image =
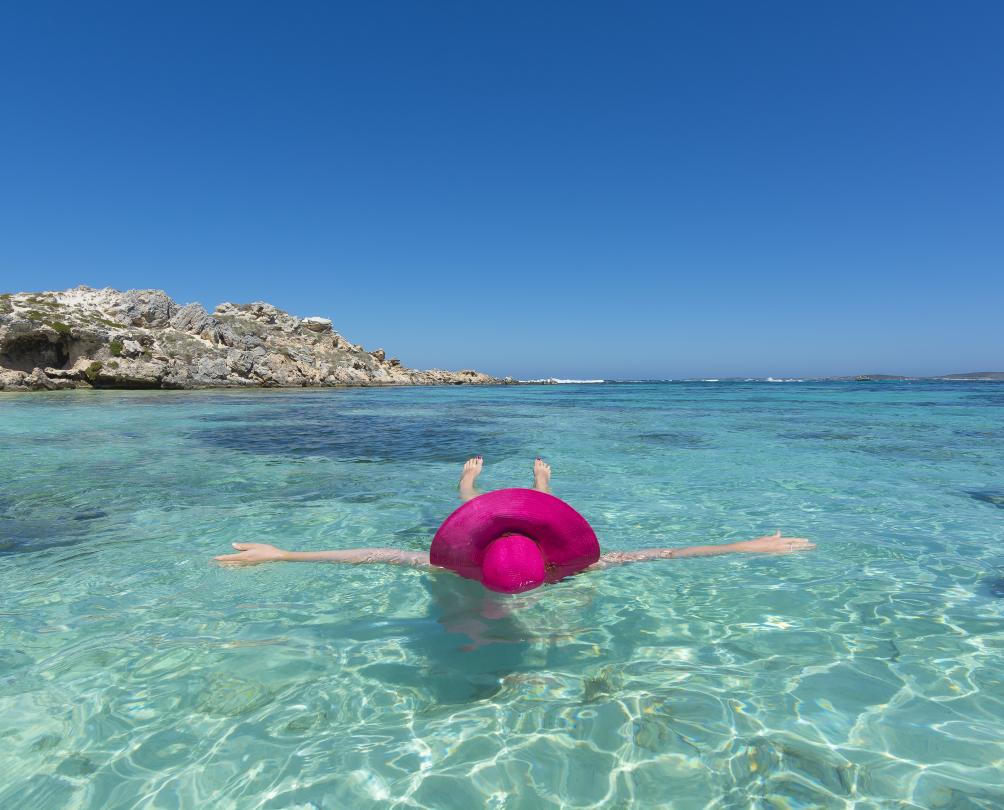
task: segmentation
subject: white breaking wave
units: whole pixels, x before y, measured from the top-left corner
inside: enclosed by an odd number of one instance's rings
[[[803,379],[790,378],[784,379],[769,377],[764,381],[769,382],[777,383],[788,382],[804,382]]]

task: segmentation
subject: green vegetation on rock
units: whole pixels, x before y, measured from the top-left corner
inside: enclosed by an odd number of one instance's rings
[[[70,326],[64,323],[58,321],[54,321],[47,324],[49,326],[57,332],[62,335],[69,335],[72,331]]]
[[[99,361],[95,361],[90,364],[84,372],[85,376],[92,382],[96,381],[97,378],[103,367],[103,363]]]
[[[116,339],[111,341],[109,345],[109,350],[112,355],[117,357],[121,356],[124,346],[123,341]]]

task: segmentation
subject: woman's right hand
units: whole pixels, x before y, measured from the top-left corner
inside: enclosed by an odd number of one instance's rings
[[[253,565],[284,560],[286,556],[285,551],[269,544],[259,543],[232,543],[233,548],[237,549],[239,553],[215,556],[215,561],[225,565]]]
[[[766,536],[752,540],[734,544],[736,550],[744,552],[784,554],[807,550],[815,549],[816,545],[804,538],[797,538],[783,537],[778,530],[774,535]]]

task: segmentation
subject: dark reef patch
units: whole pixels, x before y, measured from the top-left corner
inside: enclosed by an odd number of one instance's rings
[[[38,520],[24,520],[0,514],[0,555],[27,553],[74,545],[90,537],[90,533],[81,526],[74,526],[63,521],[53,522]]]
[[[640,434],[638,438],[644,442],[662,446],[686,449],[695,449],[709,446],[708,440],[697,434],[678,431],[663,431]]]
[[[326,497],[331,497],[337,500],[347,503],[372,503],[382,501],[386,501],[387,497],[385,493],[361,492],[363,493],[351,493],[329,496],[319,494],[316,499],[320,500]]]
[[[973,400],[997,406],[1004,406],[1004,393],[997,391],[992,392],[984,392],[968,394],[965,399]]]
[[[780,438],[833,441],[846,441],[860,439],[860,434],[850,433],[844,433],[833,431],[822,430],[818,431],[802,431],[786,432],[778,434]]]
[[[941,462],[951,462],[974,458],[975,450],[939,445],[927,445],[919,443],[906,444],[892,443],[878,443],[852,446],[854,451],[889,459],[905,459]]]
[[[394,545],[408,549],[417,550],[427,550],[439,527],[439,522],[427,522],[396,531],[394,535]]]
[[[519,444],[492,424],[470,420],[464,423],[444,418],[393,414],[328,413],[306,412],[299,409],[285,410],[230,419],[217,417],[209,420],[225,426],[193,431],[192,437],[210,446],[255,454],[291,457],[319,456],[343,461],[373,463],[402,461],[460,462],[475,452],[501,459],[516,451]]]
[[[107,516],[107,512],[99,509],[91,509],[79,513],[73,516],[74,521],[87,521],[102,518]]]
[[[954,434],[962,437],[982,439],[1004,439],[1004,428],[996,429],[981,430],[975,429],[958,429],[953,431]]]
[[[982,490],[984,491],[967,491],[965,494],[976,500],[988,503],[1001,509],[1004,509],[1004,491]]]

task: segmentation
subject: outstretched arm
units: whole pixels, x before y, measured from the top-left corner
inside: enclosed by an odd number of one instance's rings
[[[599,561],[589,569],[603,568],[633,562],[663,559],[712,556],[733,553],[761,553],[784,554],[813,549],[817,546],[804,538],[794,538],[782,537],[779,530],[776,534],[738,543],[677,548],[658,548],[635,551],[613,552],[602,555]]]
[[[429,554],[425,552],[417,552],[388,548],[360,548],[345,550],[306,552],[287,551],[268,544],[258,543],[233,543],[232,545],[239,553],[216,556],[214,559],[224,565],[252,565],[270,562],[321,562],[355,564],[383,563],[417,567],[430,567]]]

